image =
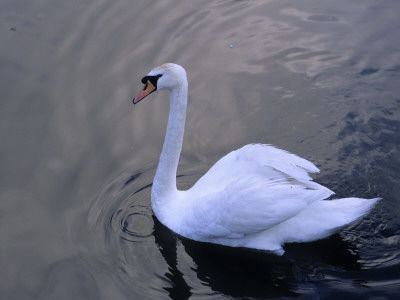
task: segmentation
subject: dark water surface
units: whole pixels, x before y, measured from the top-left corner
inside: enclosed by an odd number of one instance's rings
[[[397,299],[400,288],[400,1],[254,1],[138,1],[120,0],[52,1],[2,0],[0,13],[0,299],[268,299],[272,298],[325,299]],[[270,143],[313,161],[322,170],[314,179],[335,191],[337,196],[384,197],[377,207],[362,221],[325,240],[306,244],[285,246],[286,254],[280,258],[264,252],[203,244],[180,238],[157,222],[150,209],[150,190],[164,136],[168,109],[167,93],[161,91],[133,108],[131,101],[141,86],[140,80],[151,68],[165,62],[176,62],[186,67],[189,78],[189,101],[186,130],[178,181],[179,188],[188,188],[222,155],[247,143]]]

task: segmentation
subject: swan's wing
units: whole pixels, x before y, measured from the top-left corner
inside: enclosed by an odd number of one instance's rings
[[[189,223],[183,227],[190,228],[192,236],[194,233],[197,240],[204,240],[204,238],[240,238],[248,234],[253,234],[265,230],[274,226],[295,216],[313,202],[323,199],[332,194],[329,190],[321,186],[318,188],[311,188],[299,182],[291,182],[280,176],[282,175],[276,172],[276,177],[267,180],[259,175],[246,176],[233,182],[224,189],[220,191],[198,198],[194,195],[193,199],[195,199],[190,206],[190,211],[186,210],[184,213]]]
[[[312,181],[307,171],[317,172],[318,170],[313,164],[293,154],[265,145],[248,145],[238,150],[230,153],[215,164],[199,181],[189,192],[188,196],[194,199],[190,206],[191,211],[186,211],[188,223],[184,227],[191,229],[191,235],[196,234],[195,238],[202,240],[209,238],[239,238],[245,235],[260,232],[291,218],[300,212],[311,203],[318,200],[324,199],[334,192]]]
[[[275,176],[275,173],[271,174],[270,170],[271,168],[281,173],[287,177],[311,186],[315,185],[308,173],[316,173],[320,171],[313,163],[298,156],[270,145],[262,144],[250,144],[231,152],[217,161],[204,176],[200,178],[198,182],[191,188],[200,194],[204,194],[221,190],[231,183],[245,175],[254,174],[264,174],[264,177]]]

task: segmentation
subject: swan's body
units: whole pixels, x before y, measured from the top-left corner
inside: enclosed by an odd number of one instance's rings
[[[250,144],[228,154],[219,160],[190,190],[178,191],[176,185],[176,173],[182,146],[186,114],[188,84],[185,70],[181,66],[174,64],[165,64],[152,70],[142,81],[146,85],[132,102],[137,103],[153,91],[166,88],[170,93],[170,112],[164,145],[154,180],[151,195],[152,208],[158,219],[166,226],[175,232],[190,239],[236,247],[244,247],[268,250],[278,254],[283,254],[282,245],[287,242],[308,242],[326,237],[346,225],[355,221],[369,211],[379,199],[344,198],[330,201],[325,199],[334,193],[329,189],[313,182],[308,173],[320,172],[314,164],[295,155],[268,145]]]

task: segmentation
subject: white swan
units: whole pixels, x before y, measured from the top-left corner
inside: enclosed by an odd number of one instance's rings
[[[295,155],[269,145],[257,144],[250,144],[228,154],[222,158],[189,190],[179,191],[176,186],[176,173],[182,146],[186,114],[188,86],[186,72],[182,67],[176,64],[168,63],[155,68],[142,79],[143,88],[133,100],[134,105],[154,91],[165,89],[170,92],[170,111],[164,144],[155,176],[151,193],[152,208],[157,218],[166,226],[175,232],[190,239],[236,247],[244,247],[268,250],[280,255],[284,253],[282,245],[288,242],[307,242],[327,237],[342,227],[358,219],[370,210],[380,198],[371,199],[349,198],[333,200],[324,200],[334,192],[312,181],[308,173],[320,172],[314,164]]]

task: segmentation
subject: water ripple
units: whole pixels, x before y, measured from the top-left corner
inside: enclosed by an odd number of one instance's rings
[[[112,214],[110,220],[110,224],[114,231],[118,233],[122,239],[132,242],[137,242],[142,241],[152,236],[154,224],[152,218],[152,213],[150,208],[144,205],[138,205],[134,204],[136,205],[131,205],[128,209],[124,210],[120,209]]]
[[[153,235],[154,226],[152,218],[152,211],[150,205],[150,191],[152,178],[148,171],[131,174],[123,173],[105,186],[91,206],[88,217],[88,222],[95,231],[98,228],[103,228],[102,234],[105,241],[108,241],[113,235],[122,239],[133,242],[138,242],[146,240]]]

